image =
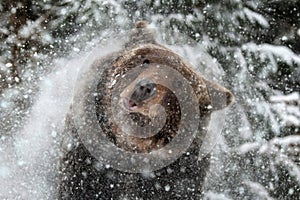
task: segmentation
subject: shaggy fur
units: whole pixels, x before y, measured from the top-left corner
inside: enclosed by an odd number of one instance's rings
[[[143,73],[152,63],[166,65],[177,71],[189,82],[195,94],[200,113],[199,128],[195,139],[185,153],[170,165],[156,171],[143,174],[124,172],[108,167],[94,158],[85,147],[78,136],[78,127],[73,115],[78,111],[71,109],[66,121],[66,129],[64,134],[70,136],[70,139],[66,142],[72,144],[70,148],[64,150],[60,171],[59,199],[192,199],[200,199],[202,194],[202,187],[209,165],[209,155],[199,161],[199,152],[211,112],[228,106],[233,100],[233,96],[227,89],[206,80],[191,68],[185,61],[172,51],[156,43],[153,34],[145,22],[138,22],[135,30],[122,50],[95,61],[88,74],[82,77],[83,82],[90,78],[89,74],[97,74],[99,70],[102,70],[101,76],[97,77],[95,85],[97,92],[94,101],[97,120],[106,137],[118,147],[133,152],[149,152],[168,144],[177,133],[182,113],[176,97],[170,89],[158,84],[155,96],[146,101],[135,111],[129,114],[132,119],[141,125],[149,123],[149,115],[157,117],[156,110],[149,112],[148,104],[159,104],[164,107],[167,115],[165,125],[156,135],[146,138],[140,138],[133,136],[123,136],[112,118],[111,101],[113,88],[110,83],[114,81],[118,82],[127,71],[136,67],[141,68],[141,73],[135,80],[146,77],[151,78],[152,72]],[[127,93],[121,93],[125,97],[131,97],[136,82],[126,88]],[[85,88],[83,83],[83,89],[78,91],[77,97],[85,98],[85,93],[89,93],[89,88]],[[178,84],[176,80],[170,79],[174,84]],[[221,103],[219,99],[226,99]],[[74,103],[78,100],[75,96]]]

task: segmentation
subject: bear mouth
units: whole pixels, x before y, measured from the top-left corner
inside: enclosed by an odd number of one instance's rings
[[[133,110],[137,109],[138,105],[137,106],[136,102],[131,99],[128,101],[128,104],[129,110]]]
[[[130,111],[134,111],[138,109],[138,104],[133,100],[128,98],[124,98],[123,100],[123,104],[124,108]]]

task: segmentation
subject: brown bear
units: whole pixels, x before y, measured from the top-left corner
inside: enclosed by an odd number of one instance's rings
[[[157,43],[152,32],[144,21],[139,21],[127,42],[121,50],[102,57],[97,60],[80,76],[71,108],[67,117],[65,133],[67,137],[64,142],[66,147],[63,151],[60,167],[60,177],[58,199],[200,199],[202,195],[203,184],[209,165],[209,154],[199,159],[200,148],[206,133],[207,124],[213,111],[225,108],[233,102],[233,96],[229,90],[217,84],[206,80],[179,56],[172,51]]]

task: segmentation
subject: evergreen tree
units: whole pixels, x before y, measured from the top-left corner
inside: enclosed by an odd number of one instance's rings
[[[185,1],[165,0],[130,1],[103,1],[64,0],[60,1],[35,1],[22,0],[1,2],[0,7],[1,26],[0,31],[0,86],[1,102],[0,113],[2,129],[0,135],[16,130],[25,116],[37,90],[40,79],[54,68],[53,59],[70,55],[72,52],[85,51],[110,36],[112,32],[116,33],[130,30],[138,19],[144,19],[172,36],[168,38],[162,32],[159,36],[172,46],[177,45],[170,41],[180,33],[191,38],[216,60],[224,73],[222,79],[226,87],[232,89],[237,101],[229,111],[226,126],[224,130],[224,141],[226,148],[222,147],[223,152],[217,152],[223,156],[223,165],[219,168],[223,172],[222,177],[214,181],[208,187],[207,198],[209,199],[219,195],[234,199],[239,198],[245,199],[298,198],[300,194],[300,170],[299,166],[300,130],[300,55],[300,3],[296,0],[286,2],[281,0],[269,1],[189,0]],[[190,44],[184,39],[189,48],[194,48],[194,44]],[[189,52],[191,56],[197,56],[197,52]],[[180,50],[185,51],[183,44]]]

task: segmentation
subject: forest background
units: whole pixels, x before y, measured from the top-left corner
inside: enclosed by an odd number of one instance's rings
[[[0,137],[3,141],[23,126],[24,121],[30,114],[30,109],[38,93],[41,80],[55,69],[55,59],[68,57],[71,53],[85,51],[86,43],[93,47],[92,41],[106,37],[113,29],[114,33],[130,30],[136,21],[142,19],[147,20],[152,26],[182,34],[197,42],[219,65],[224,73],[221,78],[224,85],[234,93],[237,101],[227,113],[230,117],[223,132],[224,140],[222,152],[226,164],[222,166],[223,176],[215,181],[208,190],[207,197],[218,196],[225,198],[262,199],[281,199],[286,198],[295,199],[300,196],[300,50],[300,2],[296,0],[254,0],[250,1],[232,0],[196,0],[178,1],[172,0],[120,1],[88,0],[46,0],[40,1],[21,0],[17,1],[0,1],[0,113]]]

